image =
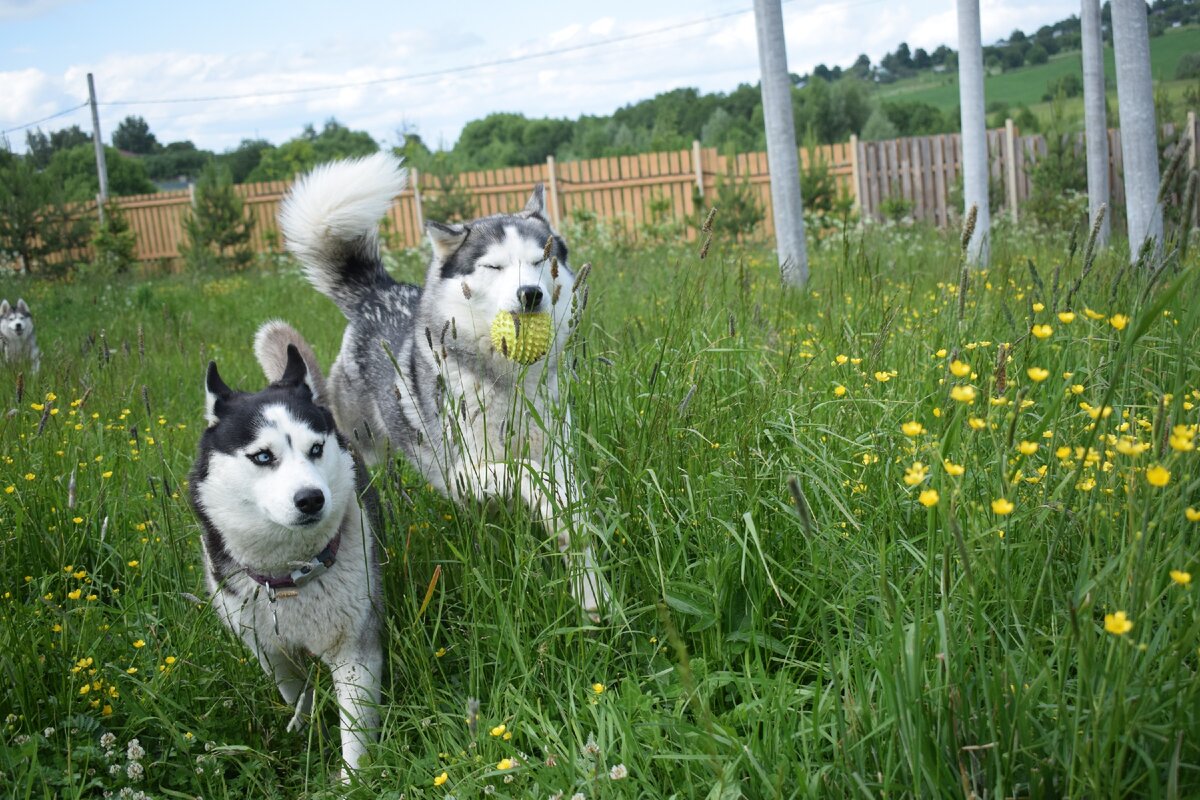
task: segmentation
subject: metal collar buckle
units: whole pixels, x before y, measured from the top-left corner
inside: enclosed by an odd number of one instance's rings
[[[290,573],[290,577],[293,584],[298,588],[302,587],[329,570],[324,562],[315,558],[310,562]]]

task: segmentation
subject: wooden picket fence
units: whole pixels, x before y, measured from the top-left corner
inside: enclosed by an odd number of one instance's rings
[[[769,169],[765,152],[728,156],[694,142],[692,149],[557,163],[551,156],[544,164],[460,173],[457,185],[473,196],[479,216],[520,210],[536,183],[546,184],[548,212],[556,225],[588,214],[617,225],[633,240],[664,218],[695,222],[697,199],[713,200],[719,175],[742,182],[752,189],[764,212],[762,233],[773,235]],[[880,220],[899,207],[913,218],[939,226],[953,225],[961,212],[955,201],[962,168],[958,133],[867,142],[857,140],[800,151],[802,170],[816,158],[824,162],[842,198],[849,199],[862,217]],[[137,258],[147,261],[176,259],[184,238],[183,222],[191,207],[190,190],[117,198],[137,238]],[[1006,128],[987,132],[992,178],[1004,186],[1005,210],[1015,217],[1032,190],[1028,169],[1046,152],[1046,141],[1039,135],[1019,135],[1010,121]],[[438,196],[439,182],[413,171],[408,186],[390,209],[386,227],[390,244],[408,247],[420,244],[424,225],[423,200]],[[253,222],[253,245],[259,253],[281,248],[277,219],[279,205],[290,184],[284,180],[234,186]],[[1110,180],[1114,204],[1124,203],[1119,130],[1109,130]],[[1192,145],[1188,163],[1195,166],[1196,114],[1188,113]],[[1174,126],[1165,126],[1162,134],[1174,137]],[[686,234],[693,238],[696,229],[691,223]]]

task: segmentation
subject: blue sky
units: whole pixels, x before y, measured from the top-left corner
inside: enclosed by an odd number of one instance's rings
[[[750,0],[609,0],[604,3],[407,3],[349,0],[334,4],[269,1],[154,3],[125,0],[0,0],[0,131],[68,109],[86,99],[86,72],[95,73],[100,102],[136,103],[101,108],[104,137],[126,114],[142,115],[162,142],[190,138],[202,147],[223,150],[255,135],[279,143],[297,134],[305,123],[334,117],[383,141],[398,141],[400,129],[416,130],[431,144],[452,144],[467,121],[497,111],[564,117],[609,113],[618,107],[682,85],[720,92],[759,78]],[[790,70],[803,73],[820,63],[849,65],[861,51],[876,60],[902,40],[914,48],[955,42],[954,0],[843,0],[784,0]],[[1015,27],[1030,30],[1078,11],[1078,3],[1059,0],[981,0],[984,42],[1003,37]],[[42,124],[45,129],[91,124],[85,108]],[[245,95],[253,97],[178,103],[141,102]],[[24,130],[7,134],[14,147],[24,149]],[[515,64],[464,68],[515,57]],[[367,86],[324,88],[371,81]],[[551,50],[557,55],[528,58]]]

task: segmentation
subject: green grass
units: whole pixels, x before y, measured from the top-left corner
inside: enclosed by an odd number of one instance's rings
[[[1082,76],[1081,54],[1078,50],[1056,56],[1045,64],[1027,67],[985,76],[985,95],[987,103],[1002,102],[1014,108],[1027,105],[1037,113],[1043,111],[1043,98],[1048,86],[1067,74]],[[1183,54],[1200,50],[1200,27],[1185,27],[1177,29],[1168,29],[1162,36],[1151,39],[1151,63],[1153,76],[1174,94],[1181,94],[1189,82],[1175,80],[1175,70]],[[880,99],[927,102],[944,111],[952,111],[959,106],[959,92],[957,74],[953,71],[937,75],[931,73],[880,87]],[[1105,47],[1106,85],[1111,107],[1116,113],[1116,92],[1115,71],[1112,47]],[[1082,109],[1082,100],[1075,102]]]
[[[375,473],[386,502],[387,669],[382,740],[348,794],[358,797],[657,797],[1186,797],[1200,794],[1200,604],[1169,572],[1200,569],[1188,507],[1200,507],[1198,456],[1167,445],[1172,428],[1200,417],[1200,338],[1194,262],[1149,286],[1105,252],[1072,301],[1074,322],[1057,321],[1083,257],[1058,236],[997,230],[991,271],[973,276],[960,298],[957,238],[919,229],[889,229],[830,241],[813,251],[813,284],[803,292],[780,292],[772,256],[753,246],[716,245],[703,262],[692,247],[599,247],[573,240],[573,251],[593,261],[591,304],[574,345],[578,467],[616,604],[601,627],[582,622],[555,549],[517,513],[454,507],[399,464]],[[328,365],[343,330],[339,313],[285,262],[233,277],[177,276],[111,284],[6,281],[0,296],[24,295],[37,315],[44,367],[19,397],[6,377],[0,426],[0,677],[0,793],[19,798],[94,797],[129,786],[166,798],[339,796],[334,704],[320,668],[315,723],[298,735],[284,733],[289,713],[247,652],[189,592],[202,595],[197,524],[186,503],[186,477],[202,426],[204,365],[215,357],[229,383],[251,389],[262,383],[249,348],[258,323],[281,315],[300,327]],[[125,747],[135,737],[146,751],[142,781],[129,780]],[[1122,610],[1134,621],[1125,636],[1105,632],[1105,615]],[[1171,474],[1165,488],[1150,485],[1146,468],[1161,463]],[[1123,433],[1150,449],[1135,457],[1116,448]],[[468,697],[482,703],[477,731],[464,724]],[[955,402],[948,390],[960,384],[977,388],[974,403]],[[917,460],[930,469],[917,487],[904,482]],[[947,370],[954,355],[973,371],[960,379]],[[411,254],[397,268],[407,278],[421,274]],[[1094,422],[1080,402],[1115,410]],[[1028,336],[1031,323],[1051,324],[1049,339]],[[929,487],[941,496],[931,509],[916,500]],[[798,514],[788,482],[794,476],[806,514]],[[1041,384],[1026,377],[1030,366],[1049,370]],[[1011,515],[992,511],[996,498],[1012,501]],[[1131,318],[1122,331],[1107,321],[1118,312]],[[900,427],[913,420],[926,430],[910,437]]]

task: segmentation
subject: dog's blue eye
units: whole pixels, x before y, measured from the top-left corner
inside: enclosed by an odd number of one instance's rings
[[[323,451],[323,443],[318,442],[312,445],[309,452],[310,457],[314,458],[318,458],[322,455]]]
[[[249,455],[248,458],[256,464],[264,466],[272,464],[275,459],[274,455],[268,450],[264,449]]]

